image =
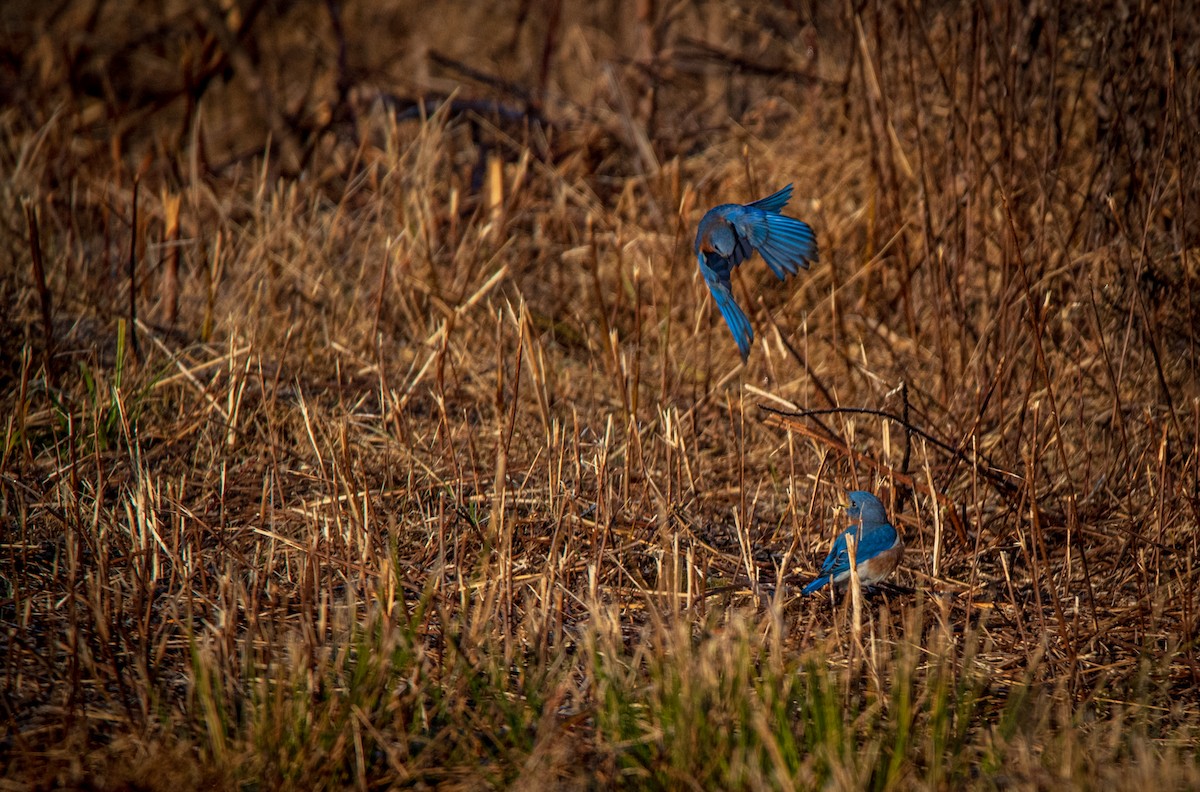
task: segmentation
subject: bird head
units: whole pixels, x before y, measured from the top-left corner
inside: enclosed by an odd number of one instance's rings
[[[697,248],[702,253],[713,253],[725,257],[730,256],[733,252],[736,244],[735,231],[725,218],[714,212],[710,212],[702,222],[697,242]]]
[[[846,506],[847,514],[852,521],[867,523],[888,523],[886,511],[881,501],[871,493],[864,491],[852,491],[846,497],[850,504]]]

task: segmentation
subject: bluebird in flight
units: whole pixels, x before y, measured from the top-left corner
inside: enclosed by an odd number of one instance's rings
[[[889,523],[883,504],[873,495],[863,490],[849,493],[850,505],[846,507],[848,515],[854,523],[847,531],[837,537],[816,578],[803,589],[804,594],[811,594],[826,585],[832,579],[835,585],[848,582],[850,570],[847,536],[854,536],[856,541],[856,565],[861,585],[872,585],[885,579],[897,566],[903,553],[904,546],[894,527]]]
[[[695,242],[700,270],[721,313],[732,333],[743,360],[747,360],[753,333],[748,318],[736,303],[731,290],[731,272],[756,250],[780,280],[818,261],[818,247],[813,230],[805,222],[779,214],[792,196],[793,186],[789,184],[776,193],[747,205],[726,204],[710,209],[701,220]]]

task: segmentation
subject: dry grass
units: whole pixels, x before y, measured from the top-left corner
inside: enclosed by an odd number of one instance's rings
[[[377,3],[96,3],[5,4],[0,139],[4,266],[0,271],[0,619],[5,647],[0,745],[6,789],[252,787],[1051,788],[1194,787],[1200,783],[1198,270],[1200,266],[1200,22],[1179,8],[1065,6],[999,10],[876,4],[806,14],[756,5]],[[696,220],[713,203],[753,198],[793,181],[792,213],[818,229],[821,265],[783,285],[755,261],[734,282],[759,334],[745,368],[697,275],[691,243]],[[880,491],[910,547],[896,591],[843,603],[795,596],[833,536],[838,490]]]

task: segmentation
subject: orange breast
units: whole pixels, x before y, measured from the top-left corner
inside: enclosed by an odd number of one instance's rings
[[[890,548],[858,564],[858,572],[860,580],[863,585],[870,585],[883,580],[895,570],[903,554],[904,546],[898,538],[896,543]]]

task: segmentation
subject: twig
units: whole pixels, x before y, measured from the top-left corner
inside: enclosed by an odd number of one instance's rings
[[[764,311],[767,320],[776,331],[780,340],[785,348],[801,367],[830,407],[837,407],[838,403],[822,379],[812,370],[806,357],[796,349],[787,336],[779,327],[771,311]],[[762,304],[761,295],[757,301]]]
[[[821,84],[840,85],[842,81],[827,79],[816,73],[769,65],[747,58],[740,54],[692,37],[682,37],[681,43],[694,49],[690,52],[685,50],[679,52],[675,57],[680,60],[691,59],[726,65],[746,74],[767,77],[780,77],[814,85]]]
[[[910,422],[905,418],[883,410],[857,407],[835,407],[823,409],[803,410],[791,412],[760,404],[760,409],[785,418],[800,419],[832,414],[852,414],[869,415],[889,419],[901,425],[905,430],[923,438],[937,447],[976,469],[1003,495],[1007,498],[1017,493],[1018,487],[1001,476],[1001,472],[1016,477],[997,466],[986,457],[976,452],[979,461],[971,458],[962,451],[935,437]],[[912,477],[905,476],[909,481]]]
[[[518,85],[474,68],[462,62],[442,54],[432,49],[429,53],[429,58],[433,63],[456,72],[475,81],[506,93],[522,101],[528,106],[533,106],[537,103],[527,90]]]
[[[901,472],[908,474],[911,457],[912,443],[912,436],[914,432],[914,428],[910,422],[910,405],[908,397],[908,386],[905,380],[899,387],[902,403],[902,412],[900,422],[905,431],[905,448],[901,466]],[[904,499],[902,494],[893,493],[894,501],[894,511],[898,513],[903,511]]]
[[[52,378],[51,364],[54,350],[54,338],[51,308],[51,298],[46,281],[44,265],[40,243],[40,235],[36,209],[29,200],[25,200],[23,206],[28,228],[30,252],[35,286],[39,299],[44,340],[43,363],[47,378]]]
[[[426,97],[418,99],[402,98],[390,93],[382,92],[377,96],[385,107],[393,113],[397,121],[409,121],[428,117],[445,107],[451,116],[462,116],[474,113],[483,116],[494,116],[503,121],[514,123],[530,121],[548,126],[553,126],[552,122],[544,118],[536,107],[529,106],[519,108],[504,104],[494,99],[451,99],[443,97]]]
[[[136,361],[141,359],[138,341],[136,297],[137,290],[136,275],[136,252],[138,236],[138,202],[140,183],[140,175],[135,175],[133,189],[131,221],[131,235],[128,262],[129,290],[129,328],[132,350]]]

